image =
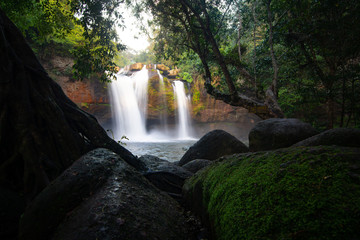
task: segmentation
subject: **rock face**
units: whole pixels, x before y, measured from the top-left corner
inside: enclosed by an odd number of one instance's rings
[[[236,138],[230,134],[222,130],[215,130],[208,133],[192,146],[189,149],[180,160],[179,165],[182,166],[187,163],[195,159],[201,159],[214,160],[220,157],[231,154],[238,153],[247,152],[248,148],[240,141]]]
[[[130,65],[128,70],[131,71],[140,71],[143,67],[144,65],[141,63],[137,63]]]
[[[310,124],[301,121],[297,119],[281,119],[273,118],[258,122],[251,130],[249,134],[249,147],[250,151],[259,151],[270,150],[280,148],[288,147],[300,141],[310,137],[318,133]]]
[[[199,172],[185,182],[183,189],[185,200],[191,209],[200,215],[211,231],[213,239],[325,239],[359,239],[360,235],[360,209],[360,149],[330,146],[319,146],[315,147],[307,147],[287,148],[266,152],[248,153],[233,155],[216,162],[209,167]]]
[[[95,149],[78,160],[58,178],[47,187],[29,206],[21,219],[19,239],[54,239],[65,240],[72,239],[76,240],[103,239],[191,239],[187,230],[184,217],[177,202],[157,189],[142,176],[115,154],[105,149]]]
[[[194,82],[185,84],[186,92],[191,100],[192,107],[190,111],[196,136],[201,136],[212,130],[221,129],[231,133],[236,137],[247,143],[249,130],[261,119],[254,114],[250,114],[245,108],[231,106],[221,101],[213,99],[204,88],[204,81],[199,77],[194,76]],[[67,96],[74,102],[84,110],[94,115],[102,126],[106,129],[110,129],[112,124],[112,117],[108,87],[105,83],[102,83],[95,77],[81,81],[75,81],[72,77],[72,71],[73,61],[70,57],[53,56],[49,59],[45,59],[42,63],[49,74],[62,88]],[[160,70],[164,76],[164,91],[160,91],[159,78],[153,64],[147,64],[147,68],[149,72],[149,80],[147,118],[147,122],[149,130],[161,128],[161,124],[165,121],[173,128],[176,121],[175,117],[176,107],[172,83],[173,80],[179,79],[179,69],[171,69],[163,64],[157,64],[156,68]],[[134,71],[138,71],[142,69],[144,65],[139,63],[125,67],[125,74],[132,75]]]
[[[317,135],[315,135],[309,138],[299,142],[292,146],[307,146],[330,145],[334,145],[350,147],[360,147],[360,130],[358,129],[342,128],[338,128],[336,129],[331,129],[323,132]]]
[[[110,126],[112,114],[111,116],[110,98],[108,92],[106,83],[102,83],[94,76],[89,79],[85,79],[82,81],[75,81],[72,77],[72,67],[74,63],[72,59],[68,57],[54,56],[49,59],[44,60],[41,62],[45,69],[49,74],[51,78],[55,80],[61,87],[66,95],[75,103],[85,111],[94,115],[102,126]]]
[[[181,192],[182,194],[182,188],[184,181],[193,175],[192,173],[183,168],[165,160],[163,160],[155,156],[148,155],[144,155],[139,158],[139,162],[140,161],[145,165],[148,170],[144,174],[144,176],[159,189],[167,193],[171,196],[177,200],[182,200]]]
[[[161,71],[168,71],[171,69],[163,64],[157,64],[156,66],[156,70],[157,69]]]

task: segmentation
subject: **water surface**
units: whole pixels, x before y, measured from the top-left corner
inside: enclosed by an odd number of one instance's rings
[[[176,140],[170,141],[148,142],[126,142],[126,145],[122,145],[135,155],[139,157],[143,155],[153,155],[158,157],[162,159],[170,161],[170,162],[179,161],[181,158],[189,148],[189,147],[193,145],[197,140]]]

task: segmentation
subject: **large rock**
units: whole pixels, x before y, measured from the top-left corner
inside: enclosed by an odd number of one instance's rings
[[[197,142],[192,146],[189,149],[180,160],[179,165],[181,166],[195,159],[201,159],[214,160],[222,156],[237,153],[247,152],[248,150],[247,146],[230,134],[222,130],[215,130],[210,132],[205,135]]]
[[[139,157],[139,161],[143,162],[148,170],[144,174],[145,177],[158,188],[173,197],[177,200],[182,200],[182,187],[185,180],[193,175],[192,173],[181,167],[175,164],[159,158],[155,156],[147,155]]]
[[[310,124],[302,122],[298,119],[282,119],[272,118],[257,123],[252,129],[249,134],[249,147],[250,151],[260,151],[276,149],[281,148],[288,147],[300,141],[310,137],[318,133]]]
[[[180,69],[176,69],[178,68],[169,70],[169,73],[167,77],[171,79],[175,79],[178,75],[180,71]]]
[[[273,151],[238,154],[226,157],[199,172],[185,182],[183,189],[185,199],[190,208],[202,217],[204,222],[209,226],[213,239],[336,239],[360,239],[360,149],[331,146],[284,148]]]
[[[336,128],[338,129],[331,129],[326,131],[299,142],[292,146],[308,146],[329,145],[334,145],[350,147],[360,147],[360,129],[340,128]]]
[[[25,208],[25,199],[23,195],[17,192],[12,191],[3,187],[0,187],[0,239],[12,240],[16,240],[17,238],[18,227],[20,218]]]
[[[157,64],[156,66],[156,70],[157,69],[161,71],[165,71],[167,72],[171,69],[170,68],[163,64]]]
[[[182,211],[177,202],[157,189],[153,185],[115,154],[105,149],[96,149],[80,158],[68,169],[42,192],[37,197],[26,210],[21,220],[19,239],[42,240],[40,239],[66,240],[71,239],[75,240],[102,239],[185,239],[190,238]]]
[[[195,173],[202,169],[203,168],[211,164],[212,162],[212,161],[204,159],[196,159],[189,162],[182,166],[185,169],[193,173]]]
[[[129,66],[129,71],[138,71],[142,70],[142,69],[144,65],[141,63],[136,63]]]

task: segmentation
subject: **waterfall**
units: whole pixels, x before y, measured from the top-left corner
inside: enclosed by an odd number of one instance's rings
[[[192,130],[189,112],[190,99],[186,96],[185,92],[184,83],[181,81],[174,81],[173,83],[175,98],[176,98],[178,113],[178,130],[177,128],[179,138],[182,139],[190,138]]]
[[[119,72],[116,76],[116,80],[111,82],[109,85],[110,100],[113,117],[113,124],[112,131],[115,139],[120,140],[122,136],[126,136],[131,142],[158,141],[164,141],[180,139],[188,140],[192,138],[192,130],[189,111],[190,111],[190,99],[186,96],[183,82],[174,80],[172,85],[176,101],[177,111],[175,115],[178,117],[176,126],[169,129],[167,110],[168,111],[166,96],[166,89],[163,77],[159,71],[157,71],[159,78],[159,92],[160,102],[162,106],[158,106],[161,110],[159,117],[161,126],[157,130],[153,130],[149,133],[146,128],[146,122],[148,102],[148,84],[149,78],[148,71],[145,65],[142,70],[135,73],[131,76],[127,76]],[[175,135],[173,130],[176,130]]]
[[[145,65],[142,70],[133,74],[133,76],[129,77],[120,73],[116,75],[116,81],[112,81],[110,85],[110,98],[112,111],[115,122],[114,128],[112,129],[115,139],[119,140],[123,135],[132,140],[141,140],[146,134],[146,129],[145,127],[146,119],[147,99],[148,73]]]

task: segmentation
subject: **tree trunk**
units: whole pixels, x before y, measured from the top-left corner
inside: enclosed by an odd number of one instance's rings
[[[271,0],[268,0],[267,4],[267,8],[269,27],[269,40],[270,50],[272,61],[273,68],[274,74],[273,72],[272,90],[276,99],[278,96],[278,89],[277,85],[278,79],[278,69],[279,69],[275,54],[274,48],[273,45],[273,26],[272,21],[273,23],[273,18],[270,6],[271,2]]]
[[[211,46],[217,61],[224,75],[226,83],[227,84],[230,95],[235,95],[236,91],[236,89],[233,81],[224,59],[222,55],[219,50],[217,43],[210,29],[210,26],[209,17],[206,9],[205,2],[201,2],[200,6],[198,6],[202,9],[201,14],[196,10],[194,9],[188,1],[180,1],[183,5],[187,7],[194,13],[196,18],[201,26],[201,29],[205,38],[210,44]],[[205,16],[205,23],[203,20],[201,16],[200,16],[202,14],[206,15]]]
[[[239,60],[241,63],[242,59],[241,43],[240,41],[241,39],[242,25],[242,18],[240,10],[239,9],[238,17],[239,21],[238,32],[238,42],[237,40],[238,50]]]
[[[257,84],[256,67],[256,60],[257,56],[256,51],[256,30],[257,24],[256,9],[256,5],[257,1],[255,0],[253,3],[252,7],[252,11],[254,23],[253,34],[253,42],[254,48],[253,61],[253,65],[254,79],[253,86],[255,90],[256,94],[257,92]]]
[[[102,147],[110,149],[118,154],[127,162],[138,169],[142,167],[136,157],[109,137],[94,117],[78,108],[64,93],[58,84],[49,77],[37,59],[20,32],[12,22],[6,16],[0,9],[0,115],[0,186],[5,188],[24,193],[28,200],[32,199],[46,186],[63,171],[82,155],[94,148]]]

